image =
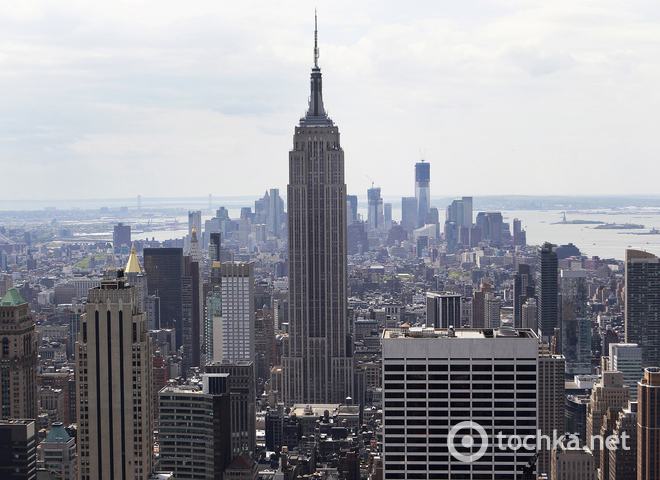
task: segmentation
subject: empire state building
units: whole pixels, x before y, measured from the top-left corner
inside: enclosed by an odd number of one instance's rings
[[[289,154],[289,181],[287,193],[288,213],[289,285],[289,338],[283,361],[283,395],[285,403],[340,403],[353,393],[353,362],[347,310],[346,187],[344,177],[344,157],[338,128],[328,116],[324,108],[322,96],[322,76],[318,64],[319,52],[315,27],[314,65],[311,72],[311,89],[308,111],[295,128],[293,147]]]

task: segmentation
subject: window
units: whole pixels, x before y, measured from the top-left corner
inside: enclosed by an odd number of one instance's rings
[[[2,353],[3,357],[5,357],[9,355],[9,339],[6,337],[4,337],[2,341]]]

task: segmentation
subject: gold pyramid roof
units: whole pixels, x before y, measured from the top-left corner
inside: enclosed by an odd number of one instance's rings
[[[137,256],[137,252],[135,247],[133,244],[125,269],[125,273],[142,273],[142,268],[140,264]]]

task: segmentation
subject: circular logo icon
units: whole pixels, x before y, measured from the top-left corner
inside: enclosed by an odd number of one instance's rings
[[[450,429],[447,439],[447,443],[450,454],[457,460],[463,463],[471,463],[480,459],[485,453],[488,447],[488,437],[484,428],[478,423],[471,421],[464,421],[457,424]],[[481,442],[478,452],[468,454],[461,453],[457,449],[456,438],[461,430],[467,430],[469,433],[461,435],[460,447],[465,448],[472,448],[475,444],[475,439],[474,434],[477,434]]]

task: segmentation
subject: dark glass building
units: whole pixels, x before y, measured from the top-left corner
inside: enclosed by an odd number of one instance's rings
[[[181,346],[183,340],[182,305],[183,248],[144,248],[144,267],[147,277],[148,294],[160,297],[160,324],[155,328],[175,328],[177,348]]]
[[[560,328],[559,321],[559,296],[558,273],[558,260],[554,245],[547,242],[540,247],[538,252],[539,260],[539,270],[537,275],[538,301],[538,307],[537,311],[538,319],[539,336],[545,341],[549,341],[552,336],[556,334],[556,330]]]

